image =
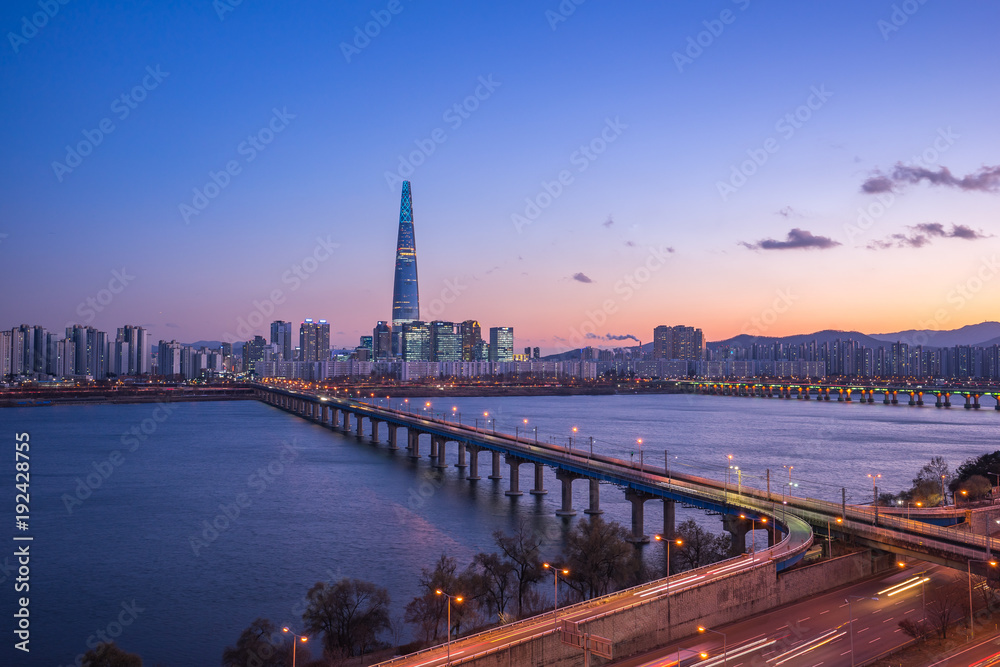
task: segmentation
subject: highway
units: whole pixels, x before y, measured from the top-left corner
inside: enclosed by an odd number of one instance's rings
[[[722,636],[706,633],[646,654],[611,663],[616,667],[721,667],[724,663],[729,667],[765,665],[772,667],[796,667],[843,666],[851,664],[851,615],[853,619],[854,658],[859,665],[909,641],[898,625],[902,619],[920,620],[922,616],[922,584],[929,601],[935,587],[954,575],[945,567],[932,565],[927,567],[910,567],[779,608],[747,620],[712,629],[726,634],[726,653],[724,657]],[[955,664],[970,665],[966,662],[941,662],[940,667]],[[986,642],[984,650],[992,646],[996,653],[997,645]],[[956,627],[952,632],[964,634],[963,627]],[[846,600],[851,599],[850,609]]]
[[[450,650],[452,662],[481,656],[505,649],[507,645],[553,633],[557,621],[583,622],[622,609],[654,600],[697,586],[751,567],[768,563],[773,556],[767,549],[752,555],[746,555],[701,568],[672,575],[669,581],[662,579],[628,589],[606,596],[559,609],[555,620],[551,612],[453,641]],[[448,663],[448,649],[444,646],[436,646],[416,653],[380,663],[379,667],[435,667]]]

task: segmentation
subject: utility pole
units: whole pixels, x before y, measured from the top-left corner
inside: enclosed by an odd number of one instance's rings
[[[767,481],[767,496],[768,500],[771,500],[770,481],[770,471],[768,468],[766,472],[768,474],[766,475]]]
[[[842,487],[842,518],[846,519],[846,487]]]

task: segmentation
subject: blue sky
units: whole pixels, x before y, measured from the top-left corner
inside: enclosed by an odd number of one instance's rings
[[[832,328],[877,332],[920,327],[951,328],[992,318],[1000,287],[989,259],[997,252],[997,189],[989,168],[999,164],[994,39],[1000,8],[995,4],[926,2],[763,3],[753,0],[688,3],[512,2],[478,6],[455,2],[265,3],[54,3],[11,1],[0,11],[3,133],[0,255],[10,277],[0,303],[0,325],[88,323],[109,330],[126,323],[147,325],[157,337],[190,341],[235,335],[242,322],[327,318],[337,344],[352,345],[390,312],[400,160],[413,161],[414,212],[423,316],[514,326],[518,344],[559,350],[596,336],[632,334],[647,341],[656,324],[701,325],[711,340],[739,334],[786,293],[789,303],[762,334],[777,335]],[[887,193],[865,193],[860,186],[877,174],[892,176],[896,164],[925,169],[924,176],[894,178]],[[225,184],[198,214],[190,214],[213,174]],[[93,149],[67,172],[67,146]],[[731,174],[756,155],[745,183]],[[127,284],[102,293],[124,267]],[[518,227],[534,201],[539,215]],[[353,42],[366,27],[374,37]]]

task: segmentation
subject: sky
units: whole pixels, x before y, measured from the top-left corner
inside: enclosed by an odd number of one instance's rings
[[[2,7],[0,201],[0,326],[89,324],[109,332],[127,323],[149,327],[155,340],[239,340],[267,332],[271,320],[328,319],[334,346],[352,347],[391,313],[392,273],[402,179],[411,180],[422,318],[515,327],[515,344],[556,352],[586,344],[611,346],[627,335],[648,343],[657,324],[700,326],[710,341],[745,333],[777,336],[831,329],[877,333],[917,328],[950,329],[998,317],[1000,150],[995,34],[1000,15],[997,3],[853,1],[816,3],[727,0],[675,3],[581,0],[491,3],[394,1],[264,3],[253,0],[153,3],[12,0]]]

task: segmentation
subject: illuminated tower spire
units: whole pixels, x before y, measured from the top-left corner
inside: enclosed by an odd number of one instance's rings
[[[406,322],[419,320],[418,283],[410,181],[403,181],[394,277],[392,320],[394,330]]]

